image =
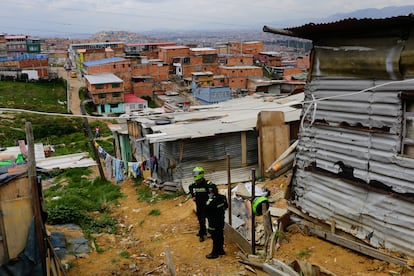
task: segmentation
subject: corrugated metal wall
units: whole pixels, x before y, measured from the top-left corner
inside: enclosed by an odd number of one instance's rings
[[[207,137],[196,139],[191,139],[169,142],[160,143],[159,156],[160,167],[168,168],[168,163],[172,161],[177,165],[172,176],[168,181],[188,181],[192,182],[192,171],[195,166],[203,166],[207,175],[219,171],[223,171],[223,178],[226,178],[226,154],[230,154],[230,168],[239,168],[242,166],[241,153],[241,133],[236,133],[224,134],[211,137]],[[247,165],[257,164],[258,159],[257,154],[257,134],[254,130],[247,133]],[[171,174],[164,174],[171,177]]]
[[[414,256],[414,197],[414,159],[400,156],[402,124],[402,107],[399,95],[402,90],[413,90],[414,81],[395,82],[338,78],[316,78],[306,85],[306,102],[304,112],[309,106],[313,96],[317,99],[332,97],[323,101],[315,102],[305,114],[304,128],[300,130],[300,140],[297,150],[296,160],[297,170],[293,179],[293,204],[312,216],[328,223],[334,219],[337,227],[362,239],[373,236],[367,241],[374,246],[393,250]],[[340,166],[334,164],[339,161],[352,168],[354,178],[359,181],[350,181],[339,175]],[[358,93],[370,87],[366,92]],[[370,183],[376,187],[372,190]]]

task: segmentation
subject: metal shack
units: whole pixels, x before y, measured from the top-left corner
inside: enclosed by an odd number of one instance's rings
[[[291,185],[290,208],[318,226],[314,233],[357,250],[373,248],[377,251],[370,251],[372,256],[385,251],[397,251],[400,257],[414,257],[414,29],[414,17],[410,15],[381,19],[350,19],[324,24],[309,24],[292,28],[276,29],[265,26],[264,31],[312,40],[311,66],[305,90],[305,103],[303,107],[303,122],[299,134],[299,142],[295,159],[296,165]],[[339,236],[339,232],[349,234],[346,240]],[[329,226],[328,231],[323,231],[321,225]],[[360,243],[349,243],[357,237]]]
[[[232,181],[244,181],[250,178],[252,168],[256,168],[260,162],[259,157],[259,143],[262,149],[262,159],[267,166],[275,159],[273,152],[284,151],[289,145],[291,127],[293,130],[298,123],[301,110],[290,106],[300,104],[303,100],[303,93],[276,98],[272,96],[248,96],[223,102],[219,104],[192,107],[190,112],[181,112],[155,117],[147,116],[128,121],[128,132],[135,160],[148,160],[155,156],[157,160],[157,168],[152,170],[160,182],[177,182],[177,186],[181,186],[185,189],[193,182],[192,169],[196,166],[203,166],[210,180],[217,184],[227,184],[226,159],[226,154],[230,154],[230,165],[232,173]],[[280,128],[265,133],[270,137],[258,136],[257,124],[259,116],[263,122],[261,128],[264,133],[269,124],[276,124],[275,116],[269,116],[273,112],[280,112],[279,120]],[[264,147],[265,141],[277,141],[269,144],[269,148]],[[276,143],[283,144],[280,149],[276,147]],[[262,144],[258,142],[258,138],[262,140]],[[264,156],[269,158],[266,163]]]

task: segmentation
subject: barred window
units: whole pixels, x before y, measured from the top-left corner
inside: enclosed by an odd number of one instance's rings
[[[402,94],[403,119],[402,122],[403,126],[402,127],[402,133],[401,154],[414,159],[414,91],[410,91],[412,92],[407,92]]]

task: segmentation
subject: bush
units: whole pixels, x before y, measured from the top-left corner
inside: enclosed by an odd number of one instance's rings
[[[64,224],[71,223],[80,225],[84,219],[85,215],[82,212],[77,206],[61,205],[57,205],[50,208],[47,208],[47,215],[48,213],[47,222],[50,224]]]
[[[60,224],[73,223],[79,225],[86,233],[103,232],[107,232],[111,233],[115,232],[116,220],[110,217],[109,213],[110,209],[110,205],[118,204],[117,199],[121,196],[120,187],[98,177],[91,181],[84,176],[90,173],[90,169],[80,168],[75,168],[62,171],[56,178],[57,181],[63,178],[67,179],[68,185],[57,185],[49,189],[44,192],[45,201],[45,208],[48,214],[47,224]]]

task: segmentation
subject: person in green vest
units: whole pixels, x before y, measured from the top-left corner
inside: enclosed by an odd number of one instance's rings
[[[205,258],[212,259],[218,258],[219,255],[225,255],[224,246],[224,235],[225,215],[225,211],[228,207],[227,199],[226,196],[219,194],[217,187],[215,185],[208,188],[209,192],[209,198],[206,204],[206,214],[208,221],[208,231],[211,235],[213,243],[213,247],[211,253],[205,256],[207,257]]]
[[[205,211],[206,207],[206,203],[209,197],[208,187],[215,186],[215,184],[208,180],[204,179],[204,168],[198,166],[193,169],[193,178],[194,182],[189,187],[189,191],[196,205],[196,214],[198,219],[199,225],[199,230],[197,234],[199,237],[199,241],[202,242],[204,241],[207,234],[206,223],[206,213]]]

